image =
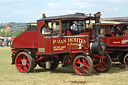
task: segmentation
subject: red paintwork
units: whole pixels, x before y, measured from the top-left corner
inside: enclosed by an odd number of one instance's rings
[[[90,34],[90,32],[84,33],[80,33],[79,35],[75,36],[62,36],[64,37],[53,36],[52,37],[46,36],[45,38],[43,34],[41,34],[41,28],[44,24],[44,21],[39,21],[37,22],[38,26],[38,31],[26,31],[14,39],[13,43],[13,47],[16,48],[39,48],[37,49],[42,48],[46,50],[43,52],[39,52],[39,50],[36,52],[38,52],[37,55],[40,54],[49,54],[49,55],[53,53],[54,54],[58,53],[71,52],[77,52],[81,51],[79,52],[85,51],[90,52],[88,51],[89,45],[89,35],[86,34]],[[79,45],[82,45],[82,47],[81,49]],[[75,51],[74,50],[74,49],[79,49]],[[86,48],[87,49],[87,50],[85,50]],[[82,51],[80,50],[82,49]],[[84,48],[84,50],[83,49]]]
[[[45,48],[45,52],[43,53],[44,52],[41,53],[41,52],[37,54],[51,54],[53,53],[54,54],[58,53],[71,52],[75,49],[78,50],[74,52],[80,52],[78,51],[83,52],[84,50],[82,48],[83,48],[87,49],[84,51],[86,51],[89,52],[87,48],[84,47],[87,47],[89,48],[89,43],[88,39],[89,41],[89,36],[87,35],[77,35],[77,37],[73,36],[64,36],[61,38],[60,38],[57,36],[51,36],[53,37],[45,36],[47,37],[41,36],[43,37],[42,40],[43,42],[44,40],[44,45],[45,43],[44,47],[43,46],[42,44],[42,48],[44,48]],[[82,43],[81,45],[84,46],[81,48],[79,49],[79,44]],[[41,48],[39,45],[38,48],[40,47]]]
[[[125,37],[103,37],[102,40],[104,40],[106,45],[110,47],[124,47],[128,46],[128,37],[124,36]]]
[[[12,53],[16,53],[18,51],[16,49],[12,49],[11,51]]]
[[[83,35],[78,35],[76,36],[64,36],[61,38],[57,37],[53,37],[52,39],[53,53],[60,53],[67,52],[71,52],[72,49],[79,49],[79,44],[82,43],[83,47],[84,48],[89,46],[86,44],[90,44],[86,41],[88,40],[88,36],[86,35],[87,36]]]
[[[72,48],[71,53],[77,53],[78,52],[79,53],[84,52],[84,49],[73,49]]]
[[[52,49],[51,42],[51,38],[45,38],[45,48],[46,54],[52,54]]]
[[[38,45],[38,48],[44,48],[44,35],[41,34],[41,28],[44,24],[46,22],[42,21],[38,21],[37,23],[38,27],[37,25],[38,33],[38,43],[37,41]],[[44,54],[46,52],[39,52],[39,54]]]
[[[68,30],[66,30],[66,35],[69,36],[71,35],[71,32]]]
[[[86,29],[86,33],[90,33],[88,34],[92,35],[92,29]]]
[[[40,61],[44,59],[45,59],[45,57],[41,55],[40,56],[37,60],[36,58],[36,62]]]
[[[124,36],[128,37],[128,33],[127,31],[124,35]]]
[[[18,37],[14,38],[13,43],[13,47],[16,48],[37,48],[37,31],[26,31],[24,32],[20,35]]]

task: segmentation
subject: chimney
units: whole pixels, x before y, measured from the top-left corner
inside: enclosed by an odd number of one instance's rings
[[[94,14],[95,18],[95,29],[96,27],[95,33],[96,39],[99,40],[100,28],[100,21],[101,23],[100,17],[101,15],[99,11],[98,13]]]
[[[42,18],[46,18],[45,13],[43,13],[42,16]]]

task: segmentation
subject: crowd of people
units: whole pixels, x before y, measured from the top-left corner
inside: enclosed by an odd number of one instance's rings
[[[0,39],[0,47],[9,46],[11,45],[11,40],[5,39]]]
[[[128,33],[128,26],[126,25],[110,25],[112,26],[108,26],[104,28],[101,28],[100,34],[101,32],[101,34],[105,34],[107,36],[120,37],[124,36],[127,31]]]
[[[122,36],[126,33],[128,29],[126,25],[117,25],[112,28],[114,28],[115,36],[116,36],[119,37],[117,36]]]

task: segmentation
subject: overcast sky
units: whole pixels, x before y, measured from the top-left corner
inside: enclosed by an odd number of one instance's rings
[[[73,14],[77,12],[81,12],[87,14],[91,13],[93,14],[99,11],[101,12],[103,18],[110,17],[128,17],[128,0],[0,0],[0,23],[15,22],[35,22],[42,17],[42,13],[45,13],[47,18],[47,16],[50,16],[62,15],[69,14]]]

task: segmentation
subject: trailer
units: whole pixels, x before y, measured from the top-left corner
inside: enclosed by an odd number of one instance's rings
[[[28,26],[27,30],[18,36],[13,40],[12,47],[12,64],[15,64],[18,71],[22,73],[25,73],[30,72],[35,68],[37,64],[41,67],[47,70],[53,70],[57,68],[58,64],[62,64],[62,67],[66,67],[71,66],[73,67],[74,71],[77,75],[86,76],[90,74],[93,69],[93,68],[98,72],[108,72],[111,67],[111,60],[110,56],[106,53],[106,46],[103,40],[101,40],[99,36],[100,32],[100,15],[101,17],[100,11],[93,16],[90,14],[87,15],[83,13],[78,13],[66,15],[59,16],[47,17],[43,13],[41,19],[37,20],[37,23],[28,24]],[[86,25],[87,22],[91,22],[92,20],[95,21],[95,25],[94,30],[88,29]]]

